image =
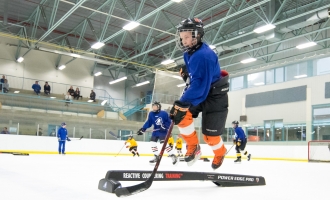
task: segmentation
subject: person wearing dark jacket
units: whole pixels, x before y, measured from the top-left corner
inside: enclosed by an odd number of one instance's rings
[[[44,86],[44,91],[45,95],[49,95],[51,90],[50,84],[49,86],[47,81]]]
[[[38,81],[35,81],[35,84],[32,85],[32,88],[37,95],[41,94],[40,93],[41,88],[39,84],[38,85]]]
[[[59,146],[58,150],[59,154],[65,154],[65,145],[66,141],[71,141],[68,137],[68,135],[66,127],[66,123],[64,121],[61,125],[61,127],[58,131],[58,136],[57,134],[59,145]]]
[[[95,99],[96,95],[94,91],[92,90],[91,89],[90,98],[90,99],[94,101],[95,103]]]
[[[74,92],[75,92],[73,88],[73,87],[72,85],[68,91],[71,96],[74,97]]]
[[[81,97],[79,88],[76,88],[76,91],[74,93],[74,99],[77,99],[78,100],[80,96],[82,99],[82,95]]]

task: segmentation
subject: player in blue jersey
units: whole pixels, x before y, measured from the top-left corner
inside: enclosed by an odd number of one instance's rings
[[[154,102],[152,105],[152,112],[149,112],[148,118],[142,128],[138,131],[137,135],[142,135],[146,130],[152,126],[154,126],[154,129],[150,140],[152,152],[154,153],[154,159],[153,159],[148,162],[152,163],[156,163],[158,159],[159,154],[158,152],[157,141],[159,140],[161,145],[162,143],[163,145],[168,130],[170,126],[171,122],[171,120],[167,112],[161,110],[161,104],[158,102]],[[178,163],[178,161],[177,157],[173,152],[173,146],[169,146],[165,148],[167,152],[172,159],[173,166],[174,165]]]
[[[68,135],[66,127],[66,123],[64,121],[61,125],[61,128],[59,128],[57,136],[58,138],[59,146],[58,151],[60,155],[62,153],[64,156],[65,154],[65,145],[66,141],[71,141],[68,137]]]
[[[186,83],[186,87],[180,100],[174,102],[173,106],[170,113],[175,125],[178,125],[182,138],[186,141],[187,147],[187,151],[185,155],[185,160],[189,166],[201,157],[201,152],[197,135],[193,123],[193,118],[197,118],[200,112],[202,114],[202,132],[204,141],[211,147],[214,153],[214,158],[211,167],[215,169],[219,168],[222,164],[226,150],[220,135],[224,132],[226,119],[228,112],[228,97],[227,93],[229,89],[229,85],[228,80],[229,76],[227,72],[223,70],[221,71],[217,56],[211,48],[206,44],[202,42],[204,34],[203,22],[197,18],[189,18],[181,22],[177,27],[177,47],[184,51],[183,57],[186,66],[180,70],[180,74]]]
[[[247,155],[247,159],[249,162],[251,158],[251,154],[248,154],[248,153],[245,149],[247,142],[246,134],[244,132],[242,128],[238,126],[239,124],[239,122],[237,121],[233,121],[232,124],[232,126],[235,131],[235,138],[233,142],[237,146],[235,147],[237,155],[237,159],[233,162],[238,163],[242,162],[241,161],[241,152],[245,155]]]

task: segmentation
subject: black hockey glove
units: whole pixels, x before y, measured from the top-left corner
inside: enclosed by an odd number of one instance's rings
[[[71,141],[71,139],[67,137],[67,141]]]
[[[170,117],[173,121],[175,125],[179,124],[184,118],[189,110],[189,108],[191,104],[186,102],[176,101],[175,101],[172,108],[171,109],[170,113]]]
[[[143,135],[145,131],[146,130],[142,128],[138,130],[137,135]]]
[[[184,81],[185,83],[187,80],[187,79],[189,76],[186,66],[184,65],[185,66],[181,67],[180,71],[180,75]]]

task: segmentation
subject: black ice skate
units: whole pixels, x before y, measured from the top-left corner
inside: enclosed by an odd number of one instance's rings
[[[241,163],[241,157],[237,157],[237,159],[233,162],[236,163]]]
[[[172,159],[172,164],[174,165],[178,164],[178,157],[174,154],[170,155],[170,156]]]
[[[201,155],[201,154],[200,146],[198,145],[187,145],[187,152],[184,158],[187,163],[188,166],[192,166],[196,161],[200,159]]]
[[[214,170],[218,169],[222,164],[224,159],[224,156],[217,156],[215,155],[211,166],[213,169]]]
[[[160,156],[154,155],[154,159],[153,159],[148,162],[152,164],[156,163],[159,157]]]
[[[247,157],[247,161],[250,161],[251,157],[251,155],[250,153]]]

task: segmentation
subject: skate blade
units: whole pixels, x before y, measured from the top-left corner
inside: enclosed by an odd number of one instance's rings
[[[200,159],[201,155],[201,150],[200,153],[196,154],[194,159],[192,161],[188,162],[187,163],[187,164],[189,167],[193,165],[196,161]]]

